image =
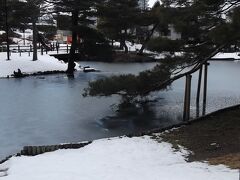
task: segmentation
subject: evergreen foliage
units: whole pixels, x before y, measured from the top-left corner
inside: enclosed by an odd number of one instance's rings
[[[5,19],[4,20],[5,15],[4,6],[3,0],[1,0],[0,3],[0,30],[4,30],[4,25],[5,27],[4,23]]]
[[[105,61],[106,61],[111,58],[112,54],[112,48],[109,44],[109,41],[106,40],[104,35],[102,33],[95,29],[87,26],[81,25],[80,24],[77,28],[77,34],[78,32],[80,39],[81,37],[81,43],[79,43],[78,47],[80,51],[83,56],[92,57],[97,57],[100,59],[105,59]]]
[[[6,7],[2,6],[0,11],[4,11],[3,13],[5,17],[5,10],[7,10],[7,14],[8,24],[10,28],[9,31],[10,35],[12,33],[14,29],[17,29],[23,32],[26,30],[24,29],[31,28],[33,31],[33,60],[37,60],[37,47],[38,31],[37,24],[40,17],[45,13],[46,13],[46,9],[47,5],[45,3],[44,5],[44,0],[29,0],[21,1],[17,0],[14,0],[10,1],[5,1],[7,2]],[[5,24],[6,19],[0,19],[0,25],[3,20]],[[2,0],[0,5],[2,5],[4,1]],[[47,28],[45,27],[46,28],[42,28],[42,30]]]
[[[239,33],[237,29],[239,18],[238,14],[239,10],[238,11],[239,2],[231,0],[225,1],[216,1],[198,0],[194,1],[180,0],[175,1],[169,0],[163,0],[162,5],[158,7],[158,16],[163,27],[167,24],[172,24],[176,31],[180,33],[182,37],[181,41],[174,42],[163,40],[160,38],[152,39],[148,44],[150,49],[160,52],[167,50],[171,51],[175,49],[175,51],[183,51],[186,57],[182,58],[188,60],[191,58],[192,63],[197,62],[201,59],[208,57],[210,53],[215,51],[217,47],[224,45],[225,47],[230,46],[236,43],[239,39]],[[158,28],[157,30],[162,32],[162,30]]]
[[[150,88],[160,81],[164,81],[165,79],[170,78],[171,73],[170,72],[168,66],[162,65],[157,65],[154,69],[145,71],[140,73],[139,75],[133,75],[131,74],[127,75],[113,76],[109,78],[106,78],[102,79],[92,82],[89,83],[89,87],[85,90],[85,94],[83,95],[98,96],[108,96],[114,94],[118,94],[127,95],[131,96],[146,95],[146,90]],[[163,88],[168,88],[166,87],[170,84],[166,84]]]
[[[55,18],[56,18],[57,24],[57,28],[60,30],[70,30],[71,28],[71,17],[68,15],[62,15],[58,14]]]
[[[53,4],[56,12],[66,13],[71,14],[71,22],[72,40],[72,44],[69,56],[67,73],[69,76],[73,76],[75,65],[74,61],[76,60],[75,52],[78,46],[78,39],[77,41],[78,35],[78,31],[79,25],[86,26],[87,26],[95,21],[90,18],[96,14],[96,4],[101,1],[99,0],[90,0],[86,1],[70,0],[49,0],[48,2]]]
[[[136,38],[135,37],[135,30],[136,26],[139,21],[140,9],[138,5],[138,1],[136,0],[107,0],[109,1],[105,1],[98,6],[98,13],[100,17],[98,27],[109,39],[113,39],[120,42],[121,43],[121,47],[124,47],[126,53],[128,53],[128,49],[125,42],[126,40],[131,41]]]
[[[159,38],[155,38],[148,42],[147,47],[149,49],[153,51],[162,52],[168,52],[172,53],[178,51],[178,52],[182,50],[180,49],[182,44],[182,41],[180,40],[171,40],[167,38],[157,37]]]
[[[181,33],[182,39],[178,41],[172,41],[161,38],[152,39],[148,44],[148,47],[152,50],[160,52],[164,51],[181,52],[181,56],[177,55],[174,53],[170,56],[166,57],[166,61],[162,62],[160,68],[154,69],[159,72],[150,71],[147,80],[142,82],[141,73],[139,76],[127,75],[99,80],[95,82],[91,82],[86,92],[90,95],[108,95],[115,94],[121,91],[132,94],[145,94],[142,92],[148,92],[158,90],[165,87],[175,80],[184,76],[181,72],[185,68],[196,64],[195,68],[199,66],[218,52],[230,47],[239,43],[239,28],[240,2],[235,0],[223,0],[219,1],[197,0],[192,1],[186,0],[162,0],[160,4],[154,8],[155,15],[157,21],[155,30],[162,32],[171,24],[177,32]],[[161,68],[168,67],[168,75],[164,76]],[[157,74],[157,78],[153,78],[150,74]],[[151,77],[156,81],[150,81]],[[144,84],[144,86],[140,86],[140,82]]]

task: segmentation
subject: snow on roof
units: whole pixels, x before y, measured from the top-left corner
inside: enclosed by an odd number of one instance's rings
[[[148,136],[143,137],[139,137],[129,138],[125,137],[108,140],[104,139],[95,141],[91,144],[80,149],[70,150],[61,150],[32,157],[28,157],[24,156],[20,157],[14,157],[0,166],[0,169],[5,169],[7,170],[2,172],[2,176],[6,175],[5,177],[1,177],[1,180],[40,180],[44,179],[59,180],[64,180],[68,179],[73,180],[140,180],[193,180],[234,180],[238,179],[238,170],[231,170],[222,165],[218,166],[211,166],[206,163],[197,162],[187,163],[184,157],[188,152],[182,148],[181,151],[174,151],[171,144],[163,142],[160,143],[152,139]]]

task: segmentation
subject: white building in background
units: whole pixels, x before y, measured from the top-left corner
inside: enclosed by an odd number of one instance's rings
[[[174,27],[174,26],[170,24],[169,27],[169,33],[166,37],[172,40],[180,40],[182,38],[181,33],[177,32]]]
[[[182,38],[181,33],[177,32],[172,24],[169,24],[168,27],[168,32],[162,33],[164,32],[161,32],[155,31],[153,35],[154,38],[159,37],[168,38],[166,39],[175,40],[180,40]]]
[[[174,27],[173,25],[169,24],[168,28],[168,32],[162,33],[164,32],[161,32],[155,31],[152,37],[157,38],[155,37],[160,37],[167,38],[171,40],[178,40],[182,38],[181,33],[177,32]],[[153,7],[155,3],[160,2],[159,0],[138,0],[138,2],[140,9],[144,10],[150,8],[152,8]],[[154,27],[152,26],[151,26],[146,29],[150,30]]]
[[[57,30],[57,34],[55,36],[54,41],[55,39],[58,43],[69,44],[72,42],[72,34],[70,30]]]

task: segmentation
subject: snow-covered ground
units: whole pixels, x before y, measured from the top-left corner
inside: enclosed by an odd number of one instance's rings
[[[228,53],[221,52],[212,57],[214,59],[229,59],[240,60],[240,52],[236,52]],[[145,48],[144,53],[149,54],[151,54],[151,58],[152,57],[156,59],[163,59],[170,55],[169,52],[163,52],[161,53],[150,51],[146,49]],[[142,45],[141,44],[133,43],[126,41],[126,45],[127,45],[130,52],[135,52],[141,49]],[[182,56],[183,52],[175,52],[174,55],[177,56]],[[114,45],[116,46],[120,46],[120,44],[119,42],[115,42]]]
[[[240,52],[234,52],[232,53],[219,53],[212,58],[216,59],[231,59],[240,60]]]
[[[142,46],[142,44],[134,43],[128,42],[130,41],[126,41],[126,44],[128,48],[129,52],[136,52],[140,50]],[[155,53],[146,49],[145,48],[143,52],[147,54],[158,54],[160,53]],[[114,46],[118,46],[119,47],[120,46],[120,42],[114,42]],[[121,51],[125,51],[123,50],[118,50]]]
[[[105,139],[95,141],[91,144],[80,149],[74,150],[61,150],[32,157],[28,157],[24,156],[20,157],[14,157],[0,166],[0,172],[1,180],[41,180],[45,179],[58,180],[142,180],[225,180],[238,180],[238,170],[231,170],[222,165],[216,166],[211,166],[206,163],[196,162],[189,163],[184,159],[188,152],[182,148],[181,151],[174,151],[170,144],[163,142],[160,143],[152,139],[148,136],[143,137],[139,137],[129,138],[125,137],[121,138],[114,138],[110,140]]]
[[[48,52],[48,54],[40,55],[40,51],[38,56],[39,60],[37,61],[32,61],[32,52],[30,57],[27,52],[21,54],[21,56],[17,53],[12,53],[11,55],[11,59],[10,61],[6,61],[6,52],[0,52],[0,77],[5,77],[9,76],[14,73],[13,72],[13,71],[17,71],[18,67],[24,73],[32,73],[40,71],[66,70],[68,65],[63,62],[61,62],[55,58],[48,55],[49,54],[57,54],[56,50],[51,52]],[[231,59],[240,60],[239,52],[235,52],[233,53],[219,53],[212,58],[216,59]],[[152,57],[156,59],[161,59],[165,58],[167,54],[165,53],[159,53],[153,52],[146,50],[144,50],[144,54],[145,53],[151,54]],[[129,49],[129,51],[137,51],[141,48],[141,44],[133,44],[129,42],[126,43]],[[64,49],[58,52],[59,54],[66,53],[66,46],[68,45],[62,45],[60,46]],[[175,55],[180,56],[181,56],[181,52],[176,52]],[[119,46],[120,44],[119,42],[115,42],[114,45]],[[11,49],[16,48],[14,45]],[[75,67],[78,68],[78,66]]]
[[[32,52],[30,57],[29,55],[28,57],[28,53],[24,53],[20,56],[19,57],[19,53],[12,53],[10,58],[11,60],[10,61],[6,61],[6,53],[0,53],[0,77],[5,77],[9,76],[14,73],[13,72],[13,71],[17,71],[19,69],[24,73],[32,73],[42,71],[49,71],[58,70],[65,71],[67,68],[67,64],[63,62],[62,62],[55,58],[48,55],[38,55],[38,60],[36,61],[32,61]]]

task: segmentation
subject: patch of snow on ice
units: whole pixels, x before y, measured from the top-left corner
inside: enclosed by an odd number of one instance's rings
[[[18,67],[23,73],[32,73],[40,71],[51,71],[55,70],[64,71],[67,69],[67,64],[58,60],[58,59],[48,55],[38,55],[38,60],[36,61],[32,61],[32,55],[28,57],[28,53],[24,53],[20,56],[19,57],[19,53],[11,53],[10,61],[6,61],[6,53],[0,53],[0,77],[5,77],[9,76],[14,73],[13,72],[13,71],[17,71]],[[76,65],[76,68],[78,68],[78,65]]]

